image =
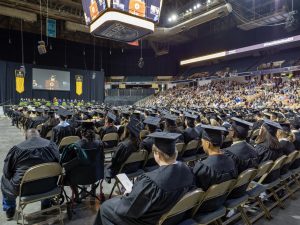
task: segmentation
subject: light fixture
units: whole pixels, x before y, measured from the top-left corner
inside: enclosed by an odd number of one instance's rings
[[[199,62],[205,61],[207,60],[214,59],[226,56],[226,51],[221,52],[208,55],[198,57],[180,61],[180,64],[181,66],[194,63]]]
[[[201,4],[199,3],[195,6],[198,8],[202,7],[201,6]]]
[[[177,15],[175,14],[173,14],[171,18],[172,18],[173,21],[176,21],[177,19]]]
[[[197,8],[196,4],[193,8],[195,11]]]

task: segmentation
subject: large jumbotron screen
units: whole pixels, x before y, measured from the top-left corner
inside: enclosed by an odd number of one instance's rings
[[[32,84],[32,88],[34,89],[41,90],[49,90],[70,91],[70,72],[66,71],[51,70],[45,69],[41,69],[33,68]]]

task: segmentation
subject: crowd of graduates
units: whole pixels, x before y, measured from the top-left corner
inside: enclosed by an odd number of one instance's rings
[[[300,148],[300,112],[298,88],[298,80],[291,80],[278,85],[266,86],[255,81],[243,84],[226,81],[212,83],[205,87],[173,89],[160,94],[137,106],[112,107],[101,104],[85,104],[78,106],[69,104],[59,105],[52,105],[40,103],[38,107],[27,102],[26,106],[14,106],[5,112],[11,119],[13,125],[28,130],[38,130],[42,138],[49,139],[51,143],[58,145],[64,137],[73,136],[80,136],[78,144],[86,149],[93,148],[99,149],[99,159],[103,166],[97,169],[102,170],[103,177],[108,183],[118,174],[124,162],[135,152],[146,150],[149,155],[153,152],[155,163],[141,175],[134,184],[131,192],[119,197],[114,197],[100,206],[95,223],[109,225],[156,224],[162,215],[168,211],[183,195],[196,188],[207,191],[212,185],[235,179],[244,171],[250,168],[256,168],[263,163],[270,160],[275,161],[283,155],[288,155]],[[227,199],[225,195],[209,201],[199,209],[199,213],[211,212],[221,207]],[[175,144],[182,143],[186,145],[194,141],[198,141],[198,147],[188,152],[178,152]],[[111,133],[118,133],[119,141],[102,141],[104,136]],[[246,192],[247,186],[230,194],[227,198],[238,198]],[[110,161],[105,164],[105,149],[115,148]],[[11,180],[4,177],[7,183],[2,183],[2,192],[12,187],[6,184]],[[299,159],[290,165],[288,169],[300,167]],[[273,174],[264,182],[271,182],[276,179],[277,174]],[[6,162],[10,161],[9,157],[14,157],[14,167],[18,165],[16,155],[7,157]],[[12,175],[15,169],[10,164],[5,165]],[[185,218],[177,218],[176,222],[169,224],[176,224]],[[124,172],[132,172],[133,168],[128,168]]]

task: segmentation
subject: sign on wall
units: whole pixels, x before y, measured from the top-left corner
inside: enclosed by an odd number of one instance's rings
[[[56,20],[52,19],[49,19],[48,17],[47,22],[47,36],[49,37],[56,38]]]

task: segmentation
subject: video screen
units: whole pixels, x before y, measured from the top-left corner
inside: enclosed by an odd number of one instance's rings
[[[33,68],[32,84],[32,88],[38,90],[53,90],[66,91],[70,91],[70,72],[66,71],[51,70],[45,69],[41,69]]]
[[[112,6],[113,8],[121,10],[137,16],[151,20],[155,22],[158,22],[159,20],[161,8],[161,4],[162,0],[112,0]]]
[[[107,0],[82,0],[82,4],[84,13],[85,20],[87,25],[90,25],[94,20],[98,18],[98,17],[101,13],[103,11],[107,8],[106,1]]]

